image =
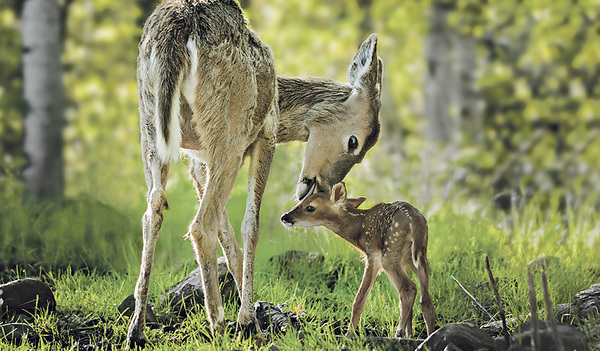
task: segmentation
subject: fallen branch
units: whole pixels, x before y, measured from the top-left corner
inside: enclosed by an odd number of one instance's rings
[[[565,351],[564,346],[561,339],[558,334],[558,327],[553,310],[552,305],[548,291],[546,275],[545,274],[545,268],[542,272],[542,285],[544,297],[547,313],[547,318],[549,322],[552,329],[552,334],[557,347],[557,351]]]
[[[531,315],[532,320],[533,336],[531,340],[532,347],[534,351],[541,351],[541,341],[538,326],[537,304],[533,276],[529,271],[528,273],[528,283],[529,299]]]
[[[478,307],[490,317],[490,321],[491,320],[495,321],[495,318],[478,302],[475,297],[471,295],[457,279],[452,275],[451,276],[451,277],[467,295],[467,296],[471,298],[476,305]]]
[[[501,319],[502,323],[502,332],[506,343],[506,347],[509,348],[510,346],[510,340],[507,327],[505,314],[504,312],[502,303],[499,294],[497,286],[490,267],[488,255],[484,254],[484,258],[485,264],[489,277],[491,284],[496,300],[498,306]]]

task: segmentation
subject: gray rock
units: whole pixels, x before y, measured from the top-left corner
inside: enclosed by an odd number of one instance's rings
[[[132,316],[135,310],[135,299],[133,294],[125,298],[125,300],[118,306],[118,310],[123,316],[130,317]],[[151,324],[156,324],[158,323],[157,319],[154,314],[152,306],[147,302],[146,309],[146,323]]]
[[[369,337],[365,343],[366,349],[371,350],[415,350],[424,340],[418,339],[399,338],[393,337]]]
[[[272,303],[264,301],[257,301],[254,305],[257,321],[261,330],[276,334],[280,333],[284,333],[292,327],[297,330],[300,328],[299,318],[297,314],[293,312],[285,313],[283,310],[281,305],[275,305]]]
[[[600,284],[593,284],[587,289],[576,294],[575,295],[575,299],[573,303],[561,304],[556,306],[555,316],[558,321],[570,324],[576,319],[580,320],[585,320],[591,315],[600,313]]]
[[[474,326],[467,324],[447,324],[434,332],[420,344],[416,350],[442,351],[449,350],[461,350],[465,351],[470,350],[485,350],[496,351],[501,349],[497,349],[493,339],[484,331]]]
[[[24,323],[11,323],[9,324],[0,325],[0,339],[4,338],[8,341],[13,343],[18,344],[22,342],[26,339],[36,339],[37,337],[35,333],[33,328],[29,325]]]
[[[501,335],[503,328],[502,321],[500,320],[498,321],[493,321],[480,326],[480,328],[490,335],[493,336]],[[511,318],[507,318],[506,321],[508,329],[511,330],[515,327],[523,320],[513,317]]]
[[[49,286],[45,283],[39,280],[32,278],[26,278],[0,285],[0,313],[33,315],[45,312],[52,312],[56,310],[56,303],[55,298]]]
[[[576,294],[574,303],[578,308],[578,312],[577,314],[580,319],[584,319],[588,317],[591,313],[600,313],[600,284],[593,284],[587,289]]]
[[[564,346],[564,351],[575,350],[585,350],[585,343],[578,328],[574,326],[563,324],[559,324],[557,330],[557,334]],[[514,330],[510,338],[511,342],[511,346],[508,350],[533,350],[531,347],[531,340],[533,336],[532,326],[530,322],[526,322]],[[553,333],[549,322],[545,321],[539,321],[538,325],[542,350],[547,351],[552,351],[559,350],[555,341]],[[506,346],[503,338],[499,337],[494,340],[498,350],[505,350]]]
[[[204,302],[204,295],[202,279],[201,280],[200,266],[177,283],[169,288],[161,297],[161,304],[167,303],[182,316],[187,315],[196,306],[203,306]],[[222,297],[224,301],[239,301],[239,297],[235,281],[228,270],[225,257],[218,257],[218,276]]]

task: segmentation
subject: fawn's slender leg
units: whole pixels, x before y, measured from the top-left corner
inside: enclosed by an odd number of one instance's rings
[[[162,211],[168,207],[164,188],[169,168],[169,164],[164,164],[149,150],[147,137],[142,137],[142,141],[144,153],[143,158],[146,181],[148,186],[147,205],[147,209],[143,216],[142,222],[143,226],[143,245],[140,272],[136,285],[134,293],[135,303],[135,309],[129,326],[127,343],[129,347],[133,343],[142,346],[146,343],[144,335],[146,307],[147,298],[152,265],[155,248],[159,235],[163,218]]]
[[[241,152],[235,152],[237,145],[225,144],[215,150],[232,150],[209,158],[216,161],[207,161],[208,172],[201,203],[196,215],[189,228],[189,234],[200,268],[204,286],[206,310],[213,334],[222,334],[225,326],[222,300],[218,283],[217,271],[218,232],[224,207],[233,187],[241,162]]]
[[[386,274],[398,292],[399,296],[400,317],[396,333],[397,338],[404,336],[408,337],[412,336],[412,329],[413,307],[417,292],[417,288],[415,284],[406,273],[403,268],[398,265],[384,269]]]
[[[420,258],[418,268],[412,265],[412,269],[417,278],[421,295],[420,301],[421,311],[422,311],[428,335],[431,335],[435,329],[435,311],[429,291],[429,267],[427,258],[423,255]]]
[[[253,292],[255,252],[259,237],[259,216],[262,198],[265,188],[274,152],[275,146],[274,138],[266,136],[259,140],[251,152],[250,170],[248,184],[248,193],[246,205],[246,210],[242,226],[242,232],[244,244],[244,251],[241,304],[238,317],[238,321],[243,327],[255,322],[255,315],[253,303]]]
[[[371,257],[367,257],[365,268],[361,284],[354,300],[352,308],[351,319],[348,329],[347,335],[351,335],[354,334],[361,315],[365,307],[367,298],[380,269],[379,265],[377,265]]]
[[[242,252],[235,238],[235,233],[229,221],[225,207],[222,213],[218,237],[226,257],[228,268],[235,280],[239,296],[241,296],[242,278],[241,279],[242,269]],[[206,164],[190,155],[190,168],[189,172],[197,192],[199,200],[202,201],[206,182],[207,172]]]

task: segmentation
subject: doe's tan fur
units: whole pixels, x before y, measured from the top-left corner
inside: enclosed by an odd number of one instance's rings
[[[153,257],[163,218],[162,211],[168,208],[165,189],[170,162],[183,150],[190,158],[190,174],[200,200],[200,205],[187,233],[201,268],[207,314],[213,334],[222,334],[225,326],[224,312],[217,279],[217,250],[220,243],[241,297],[238,324],[246,328],[254,324],[253,291],[254,257],[259,234],[259,211],[276,143],[298,140],[308,142],[301,173],[297,182],[296,193],[299,199],[316,190],[329,191],[332,185],[342,180],[354,164],[359,162],[378,139],[381,79],[383,64],[377,56],[377,37],[373,34],[362,44],[348,69],[349,84],[321,78],[291,77],[276,76],[273,56],[269,49],[249,27],[237,2],[233,0],[164,0],[146,21],[140,43],[137,64],[142,156],[147,186],[147,209],[143,216],[143,246],[140,273],[135,290],[136,308],[128,328],[128,343],[144,344],[145,311]],[[246,210],[242,226],[243,253],[236,240],[225,207],[244,157],[250,157]]]
[[[364,201],[365,197],[347,198],[345,183],[338,183],[333,188],[331,193],[316,193],[304,199],[291,210],[283,215],[281,220],[284,225],[305,227],[324,226],[334,232],[357,248],[365,257],[365,269],[361,284],[354,301],[348,333],[353,334],[366,304],[367,297],[379,272],[384,271],[398,292],[401,312],[395,336],[412,336],[412,310],[417,292],[416,285],[405,272],[409,267],[416,276],[420,287],[421,297],[420,303],[428,334],[433,333],[435,315],[434,308],[429,292],[429,267],[427,256],[428,227],[425,217],[415,208],[406,202],[380,203],[369,209],[358,209],[359,205]]]

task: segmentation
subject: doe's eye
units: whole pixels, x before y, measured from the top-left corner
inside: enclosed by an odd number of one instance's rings
[[[352,151],[358,148],[359,144],[358,140],[356,136],[353,135],[349,137],[348,143],[348,151]]]
[[[306,210],[309,212],[313,212],[315,211],[315,207],[311,205],[310,205],[306,207]]]

